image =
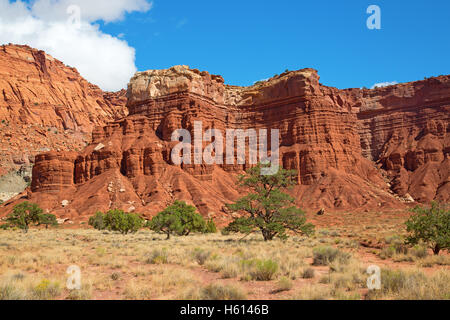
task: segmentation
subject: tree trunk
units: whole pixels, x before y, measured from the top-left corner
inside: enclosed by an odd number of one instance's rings
[[[262,230],[263,238],[264,236],[264,241],[269,241],[273,240],[274,234],[273,234],[266,230]]]
[[[434,256],[435,255],[439,255],[440,249],[441,249],[439,245],[440,244],[436,244],[433,249]]]
[[[170,232],[167,232],[167,235],[166,240],[169,240],[170,238]]]

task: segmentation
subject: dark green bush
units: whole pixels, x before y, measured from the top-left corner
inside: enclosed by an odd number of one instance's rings
[[[106,229],[112,231],[118,231],[123,234],[134,233],[143,227],[144,221],[138,214],[130,213],[126,213],[122,210],[113,209],[109,211],[105,214],[98,212],[93,216],[89,220],[89,225],[93,226],[95,229],[102,230]]]
[[[88,223],[91,226],[98,230],[102,230],[106,229],[105,219],[105,215],[101,212],[99,212],[99,211],[95,213],[95,215],[90,217]]]

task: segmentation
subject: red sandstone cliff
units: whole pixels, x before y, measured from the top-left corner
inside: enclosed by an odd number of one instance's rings
[[[27,46],[11,45],[0,46],[0,136],[1,148],[0,159],[1,175],[12,169],[16,170],[21,166],[33,163],[35,155],[50,150],[82,150],[91,139],[91,134],[94,127],[125,116],[127,112],[125,90],[115,93],[106,93],[96,86],[88,82],[80,76],[76,69],[67,66],[42,51],[35,50]]]
[[[392,189],[395,193],[401,196],[410,195],[414,199],[421,202],[428,202],[434,199],[446,202],[450,200],[450,77],[447,75],[415,82],[402,84],[371,90],[363,90],[357,94],[358,102],[356,106],[358,113],[358,123],[362,149],[364,156],[380,163],[391,181]]]
[[[80,152],[50,152],[38,155],[33,170],[32,192],[26,197],[57,215],[76,220],[85,219],[96,211],[118,208],[151,216],[177,198],[194,204],[202,214],[213,216],[219,223],[231,218],[223,206],[241,195],[235,186],[235,175],[246,169],[247,165],[172,165],[170,152],[175,143],[170,141],[173,130],[183,128],[192,131],[194,121],[202,120],[203,130],[214,128],[224,131],[228,128],[280,129],[280,160],[284,167],[298,170],[298,184],[291,192],[296,198],[299,205],[307,208],[358,209],[383,209],[403,207],[411,198],[424,202],[434,199],[449,201],[449,121],[450,77],[446,76],[373,90],[348,89],[340,90],[320,85],[317,70],[307,69],[286,73],[250,87],[226,86],[222,77],[177,65],[167,70],[152,70],[138,73],[131,79],[127,93],[129,114],[126,118],[98,126],[93,132],[91,145]]]

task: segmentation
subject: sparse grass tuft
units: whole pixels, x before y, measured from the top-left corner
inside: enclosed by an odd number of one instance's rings
[[[261,281],[271,281],[278,270],[278,264],[272,260],[262,260],[254,259],[256,260],[251,260],[250,265],[251,266],[249,274],[252,280]]]
[[[288,278],[287,277],[283,277],[278,281],[277,285],[276,292],[288,291],[292,289],[293,285],[292,281]]]
[[[167,264],[168,262],[168,254],[167,249],[163,248],[164,249],[155,249],[151,252],[146,260],[148,264]]]
[[[211,256],[211,252],[210,251],[198,248],[197,247],[194,251],[193,255],[195,259],[199,265],[204,265],[207,259]]]

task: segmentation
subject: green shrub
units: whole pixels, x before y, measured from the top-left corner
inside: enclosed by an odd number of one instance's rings
[[[278,264],[275,262],[269,259],[270,260],[255,260],[254,263],[253,267],[250,272],[250,276],[252,280],[261,281],[271,281],[278,270]]]
[[[323,247],[318,247],[313,249],[313,265],[328,265],[333,262],[337,261],[341,263],[347,263],[351,256],[348,253],[340,251],[339,249],[329,246],[321,246]]]

